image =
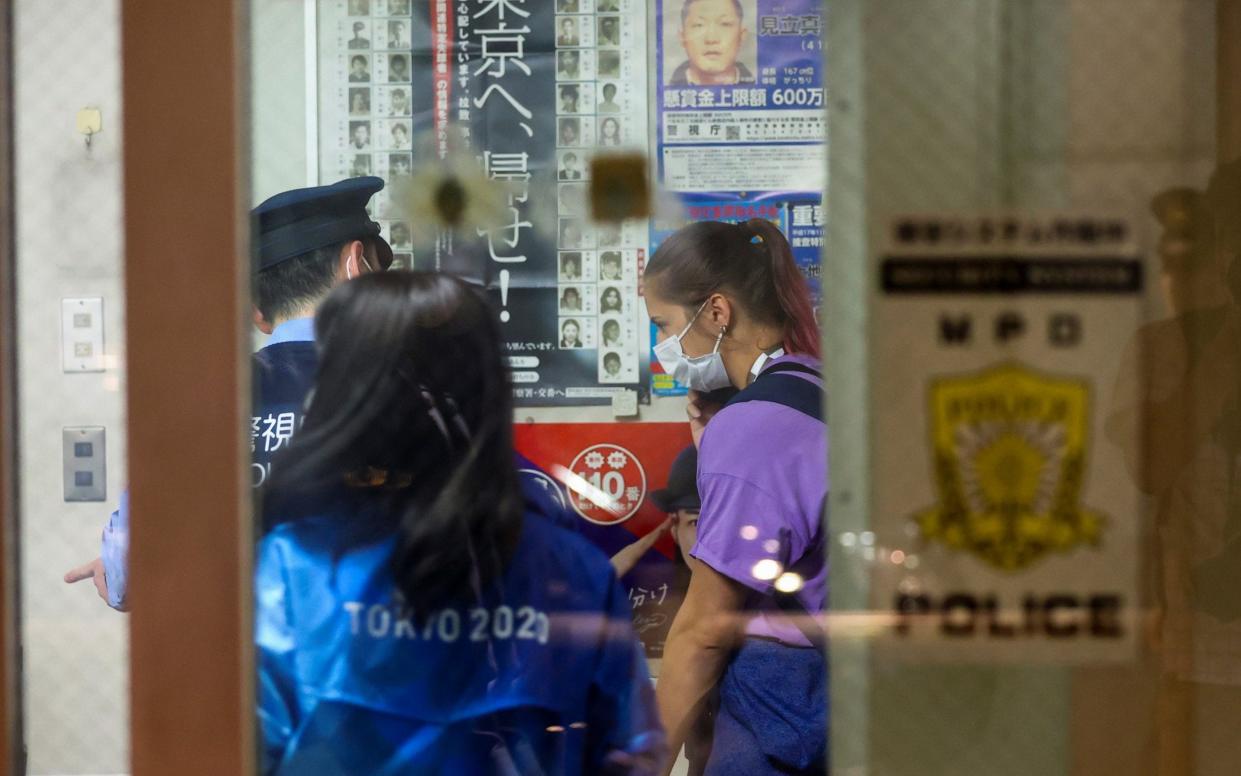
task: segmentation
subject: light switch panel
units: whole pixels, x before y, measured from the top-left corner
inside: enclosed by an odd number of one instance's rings
[[[103,300],[99,297],[62,299],[62,366],[64,372],[104,372]]]
[[[69,502],[83,502],[104,501],[106,497],[105,433],[104,427],[90,426],[86,427],[64,427],[63,432],[63,454],[64,501]]]

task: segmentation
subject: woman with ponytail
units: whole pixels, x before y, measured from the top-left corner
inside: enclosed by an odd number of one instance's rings
[[[817,327],[806,283],[780,230],[768,221],[757,219],[740,224],[706,222],[689,225],[668,238],[653,255],[644,275],[645,301],[657,334],[656,356],[664,370],[691,389],[688,413],[699,456],[697,480],[701,503],[691,583],[668,636],[657,694],[660,712],[674,756],[711,696],[717,695],[719,705],[706,775],[824,774],[827,760],[827,678],[824,636],[818,616],[825,609],[827,568],[823,518],[827,492],[827,450]],[[711,401],[727,388],[735,394],[722,406]]]
[[[513,465],[511,393],[494,312],[479,292],[449,275],[391,272],[362,276],[332,292],[315,319],[320,366],[303,424],[276,469],[264,509],[276,526],[258,548],[256,619],[264,774],[402,774],[647,773],[658,767],[664,751],[643,656],[632,630],[630,608],[606,557],[529,505]]]

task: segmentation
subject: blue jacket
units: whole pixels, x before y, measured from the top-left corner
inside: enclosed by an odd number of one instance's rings
[[[313,318],[301,318],[284,322],[276,327],[268,344],[254,355],[252,361],[252,402],[253,414],[249,420],[252,446],[251,481],[255,487],[261,486],[270,475],[272,456],[286,445],[301,422],[305,400],[313,385],[319,358],[313,340]],[[110,606],[121,610],[126,606],[127,588],[127,560],[129,541],[129,498],[126,490],[102,533],[101,554],[108,586]],[[559,487],[535,465],[518,453],[517,464],[527,505],[565,527],[576,527],[577,522],[568,510]],[[261,530],[271,527],[263,523]]]
[[[606,558],[581,538],[532,511],[525,518],[519,545],[504,575],[480,604],[445,607],[417,625],[395,591],[387,563],[397,538],[395,520],[355,513],[308,517],[277,526],[261,544],[258,553],[256,613],[264,774],[584,774],[653,772],[665,749],[642,650],[632,630],[630,605]]]

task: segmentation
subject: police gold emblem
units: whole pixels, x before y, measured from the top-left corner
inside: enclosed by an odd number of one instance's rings
[[[1100,544],[1104,516],[1079,504],[1086,471],[1090,392],[1085,381],[1041,375],[1018,364],[1007,363],[974,374],[934,380],[930,392],[930,430],[938,504],[914,515],[923,538],[967,553],[1000,570],[1017,571],[1028,567],[1051,553],[1065,553],[1079,546]]]

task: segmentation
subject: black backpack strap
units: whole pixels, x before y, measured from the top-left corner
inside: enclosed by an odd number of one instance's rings
[[[751,401],[767,401],[792,408],[818,421],[823,422],[823,387],[790,373],[800,373],[818,377],[820,372],[797,363],[787,362],[774,365],[761,373],[751,384],[726,402],[725,406]]]

